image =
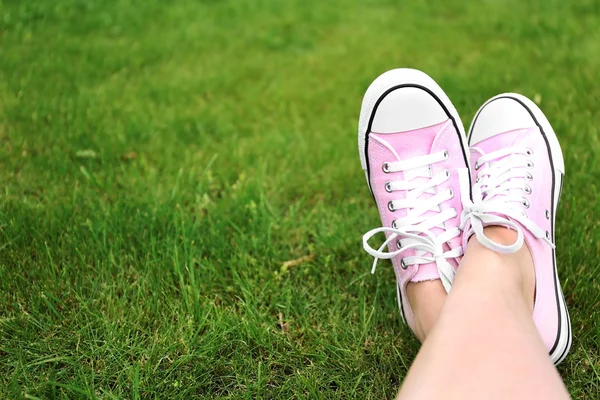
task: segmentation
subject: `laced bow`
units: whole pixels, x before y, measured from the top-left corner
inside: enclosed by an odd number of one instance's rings
[[[384,164],[384,172],[405,172],[405,176],[411,174],[416,176],[428,178],[426,182],[420,184],[414,179],[406,179],[402,181],[390,181],[386,186],[387,191],[405,191],[405,199],[391,201],[388,205],[391,211],[406,209],[407,215],[394,221],[391,227],[384,227],[376,228],[366,233],[363,237],[363,247],[374,259],[371,273],[374,273],[379,259],[392,259],[408,250],[417,250],[417,255],[404,257],[401,261],[401,266],[405,269],[412,265],[435,262],[443,285],[449,292],[455,273],[454,269],[447,259],[459,257],[463,254],[462,247],[458,247],[448,251],[444,251],[443,244],[461,234],[458,228],[448,229],[436,236],[430,229],[437,227],[442,227],[445,222],[457,216],[456,209],[449,209],[441,210],[440,205],[454,196],[450,188],[436,193],[434,188],[450,179],[450,174],[448,170],[430,178],[430,165],[444,160],[448,157],[448,153],[444,151],[407,160]],[[378,249],[373,248],[368,244],[368,240],[381,231],[389,236]],[[397,251],[382,251],[396,239]],[[435,193],[428,199],[421,198],[422,193]],[[430,211],[436,211],[435,215],[424,215]]]

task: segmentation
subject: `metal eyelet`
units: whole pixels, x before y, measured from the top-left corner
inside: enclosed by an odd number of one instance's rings
[[[550,232],[548,231],[546,231],[546,237],[549,241],[550,239]]]
[[[393,220],[391,225],[393,229],[397,229],[397,225],[395,220]]]
[[[454,198],[454,193],[452,189],[453,188],[449,188],[450,195],[450,199]]]
[[[534,154],[532,149],[528,148],[526,149],[526,153],[528,156],[532,156]]]
[[[475,181],[475,183],[479,183],[480,179],[480,177],[477,177]]]
[[[476,161],[474,168],[476,169],[474,170],[479,170],[480,166],[481,165],[477,162]]]
[[[447,178],[450,178],[450,171],[447,169],[445,169],[444,172]]]
[[[545,213],[546,219],[550,219],[550,212],[549,210],[545,210]]]
[[[404,259],[402,259],[401,258],[401,267],[404,271],[405,270],[409,267],[405,264]]]
[[[534,163],[532,161],[528,160],[526,166],[527,164],[527,168],[532,168],[534,167]]]
[[[523,189],[524,192],[528,194],[531,194],[532,192],[532,190],[530,186],[528,185],[526,185]]]
[[[396,241],[396,245],[398,249],[401,249],[402,247],[401,239],[399,239]]]
[[[526,179],[531,180],[533,180],[533,177],[531,173],[527,173],[526,178]]]
[[[392,192],[391,186],[391,182],[386,182],[385,185],[385,189],[388,193]]]
[[[382,165],[382,169],[384,173],[388,173],[390,172],[389,169],[389,162],[388,164],[387,162]]]
[[[448,151],[446,150],[444,150],[443,153],[444,159],[448,159],[449,155]]]
[[[529,201],[525,198],[523,198],[522,203],[521,201],[522,205],[526,208],[529,208],[530,206],[530,205]]]
[[[395,211],[395,207],[394,209],[393,204],[391,200],[389,203],[388,201],[388,209],[389,211],[393,212]]]

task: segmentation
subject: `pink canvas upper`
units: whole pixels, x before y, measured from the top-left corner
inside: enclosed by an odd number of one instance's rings
[[[437,187],[439,191],[451,188],[454,194],[453,198],[441,204],[441,209],[454,208],[457,212],[457,216],[446,222],[446,228],[459,226],[462,209],[457,170],[461,168],[467,168],[458,134],[451,120],[439,124],[411,131],[385,134],[373,132],[369,135],[368,146],[369,173],[371,186],[382,220],[383,227],[391,227],[393,221],[406,216],[407,212],[403,210],[389,211],[388,202],[394,200],[400,200],[404,198],[404,191],[387,192],[385,188],[386,182],[393,180],[408,180],[417,179],[423,181],[429,178],[408,176],[403,172],[385,173],[382,168],[384,163],[404,160],[446,150],[448,154],[448,158],[442,162],[431,164],[431,176],[435,176],[447,170],[451,175],[450,179]],[[417,282],[429,280],[439,279],[439,274],[435,262],[410,266],[404,270],[400,264],[403,257],[415,255],[415,250],[407,250],[391,260],[398,280],[402,298],[406,300],[406,286],[409,281]],[[414,330],[413,314],[408,301],[404,300],[403,305],[404,316],[408,325]],[[448,250],[462,245],[460,236],[443,245]],[[398,250],[396,241],[392,241],[388,246],[390,252]],[[459,261],[455,259],[448,259],[455,271]],[[431,230],[436,236],[445,230],[437,227]],[[429,193],[423,193],[420,198],[426,199],[434,195]],[[432,215],[437,211],[429,211],[426,215]]]
[[[552,184],[553,180],[549,151],[538,127],[516,130],[495,135],[480,142],[471,144],[471,165],[473,166],[482,155],[490,153],[506,147],[517,146],[531,149],[533,153],[530,158],[534,165],[528,170],[534,179],[525,181],[532,189],[530,194],[523,191],[518,192],[531,204],[529,208],[522,207],[526,216],[541,228],[549,233],[549,237],[553,242],[554,234],[552,230],[553,194]],[[542,239],[536,238],[524,227],[519,224],[523,232],[525,243],[530,249],[535,269],[536,283],[533,318],[545,344],[549,350],[556,342],[559,310],[557,305],[552,247]],[[473,183],[477,177],[478,171],[472,167]],[[469,225],[466,229],[466,237],[470,236]]]

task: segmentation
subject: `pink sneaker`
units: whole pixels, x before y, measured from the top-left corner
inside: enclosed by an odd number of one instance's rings
[[[459,227],[462,206],[457,170],[462,169],[469,180],[467,144],[462,123],[454,107],[440,87],[425,73],[410,69],[395,69],[380,75],[369,87],[363,99],[359,123],[358,138],[360,160],[370,189],[380,213],[383,226],[372,230],[363,236],[363,245],[366,251],[374,257],[373,273],[378,259],[391,259],[396,274],[398,299],[402,317],[414,332],[414,316],[406,297],[407,283],[440,279],[448,292],[463,251],[461,233]],[[377,249],[370,247],[368,240],[379,232],[384,232],[388,239]],[[388,252],[383,251],[387,245]]]
[[[558,139],[544,114],[532,101],[521,95],[509,93],[493,97],[479,109],[471,126],[469,137],[473,178],[472,194],[473,202],[466,200],[464,206],[463,224],[465,244],[472,233],[482,245],[501,253],[517,252],[525,242],[532,253],[536,279],[533,319],[554,363],[558,364],[564,359],[571,345],[571,334],[570,319],[557,275],[554,235],[555,214],[561,191],[564,172],[564,162]],[[516,242],[508,246],[499,245],[484,235],[483,226],[502,225],[517,231],[518,237]]]

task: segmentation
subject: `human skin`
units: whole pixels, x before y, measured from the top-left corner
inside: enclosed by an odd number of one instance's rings
[[[416,334],[423,344],[402,385],[397,399],[430,399],[434,398],[457,399],[568,399],[569,395],[561,378],[550,359],[532,318],[533,303],[535,288],[535,273],[531,256],[526,244],[515,254],[500,254],[489,250],[472,237],[469,241],[451,290],[447,296],[439,280],[408,284],[408,297],[415,315]],[[488,237],[501,244],[510,244],[516,240],[516,232],[503,227],[487,227],[484,232]]]

